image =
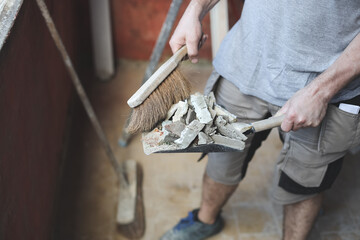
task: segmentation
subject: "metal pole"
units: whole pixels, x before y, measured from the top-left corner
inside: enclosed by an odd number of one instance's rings
[[[110,145],[97,117],[82,85],[76,72],[74,68],[71,60],[62,41],[60,36],[50,15],[46,5],[43,0],[36,0],[36,1],[45,20],[47,26],[54,41],[56,46],[60,53],[63,59],[65,65],[70,75],[70,77],[81,100],[88,116],[97,134],[100,139],[103,146],[104,147],[109,160],[112,165],[115,172],[121,184],[128,186],[129,184],[126,177],[123,169],[118,162],[112,150]]]

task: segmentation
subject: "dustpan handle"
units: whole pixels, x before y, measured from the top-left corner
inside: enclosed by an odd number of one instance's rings
[[[258,132],[270,129],[275,127],[279,127],[284,119],[285,117],[285,115],[281,115],[281,116],[272,117],[267,119],[255,122],[251,124],[256,133],[257,132]]]

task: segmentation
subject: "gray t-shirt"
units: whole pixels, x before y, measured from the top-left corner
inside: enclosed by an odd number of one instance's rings
[[[241,18],[228,33],[221,45],[213,64],[218,73],[233,83],[244,93],[258,97],[273,104],[281,106],[297,91],[305,86],[334,62],[360,31],[360,0],[246,0]],[[352,81],[333,98],[331,102],[338,102],[360,95],[360,77]]]

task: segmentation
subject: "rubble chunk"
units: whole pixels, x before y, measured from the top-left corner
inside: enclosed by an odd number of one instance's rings
[[[216,133],[217,127],[215,126],[212,125],[214,124],[207,124],[203,130],[205,134],[206,134],[210,136]]]
[[[211,108],[212,110],[216,101],[215,96],[213,92],[211,92],[206,96],[205,97],[205,98],[207,105],[210,111]]]
[[[170,132],[167,132],[164,138],[159,144],[164,144],[162,143],[169,144],[173,144],[175,140],[179,139],[179,136],[176,135]]]
[[[172,121],[173,119],[173,123],[174,122],[180,121],[183,116],[187,113],[188,109],[188,105],[187,100],[183,101],[179,101],[178,103],[178,107],[174,115]]]
[[[242,141],[238,139],[234,139],[220,135],[221,134],[214,134],[214,135],[210,137],[213,139],[215,144],[218,144],[226,146],[232,148],[240,150],[243,150],[245,147],[245,143]]]
[[[190,100],[194,108],[197,117],[201,124],[202,123],[207,124],[211,122],[213,120],[209,111],[206,104],[204,96],[198,93],[194,94],[196,95],[191,95],[190,98]]]
[[[214,119],[216,117],[217,113],[214,109],[208,108],[210,109],[208,109],[210,113],[212,118]]]
[[[218,116],[227,116],[229,118],[229,122],[232,123],[237,121],[237,117],[233,114],[228,111],[215,103],[214,109],[216,112]]]
[[[227,119],[222,116],[218,116],[217,118],[216,116],[215,123],[215,124],[217,127],[226,125],[228,121],[227,120]]]
[[[161,125],[162,129],[166,128],[164,127],[166,126],[173,123],[171,120],[166,120],[162,122]]]
[[[187,125],[191,123],[192,121],[196,119],[196,114],[193,109],[189,108],[188,111],[185,122]]]
[[[181,133],[185,128],[185,124],[179,121],[177,122],[171,122],[167,124],[163,125],[163,129],[164,129],[169,132],[179,137],[180,137]]]
[[[253,127],[250,124],[241,122],[234,122],[236,123],[231,123],[231,124],[235,129],[241,133],[243,133],[251,129]]]
[[[165,119],[165,120],[169,120],[174,114],[177,110],[179,105],[179,103],[174,103],[176,104],[173,104],[170,108],[167,113],[167,115]]]
[[[246,140],[247,138],[246,136],[239,131],[232,125],[227,123],[222,116],[218,116],[215,121],[215,125],[217,126],[218,130],[219,133],[227,137],[242,140]]]
[[[182,148],[187,148],[196,137],[200,131],[204,128],[205,124],[200,122],[197,120],[193,120],[190,124],[185,127],[185,128],[181,133],[181,135],[179,139],[175,140],[175,143],[179,145]]]
[[[166,151],[172,150],[176,150],[178,148],[176,144],[172,143],[173,144],[162,144],[160,143],[164,143],[164,139],[165,137],[162,131],[160,131],[155,129],[152,131],[147,133],[143,133],[142,136],[142,140],[144,152],[147,156],[148,155],[155,152],[167,150]]]
[[[161,151],[170,152],[174,150],[178,151],[190,147],[198,147],[213,143],[235,149],[242,150],[245,146],[244,141],[248,138],[242,133],[251,128],[250,124],[236,122],[236,116],[232,114],[220,106],[216,104],[214,93],[210,93],[207,97],[197,93],[195,95],[191,95],[189,99],[174,104],[170,109],[167,114],[166,120],[164,121],[149,133],[144,133],[142,139],[144,151],[147,154]]]
[[[198,145],[209,144],[214,142],[208,135],[203,132],[199,132],[198,137]]]

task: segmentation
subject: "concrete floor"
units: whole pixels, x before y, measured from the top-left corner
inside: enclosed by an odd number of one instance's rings
[[[199,206],[202,176],[207,159],[197,163],[198,154],[155,154],[148,156],[144,155],[139,136],[135,137],[126,149],[116,145],[129,111],[126,101],[139,87],[146,66],[144,62],[121,61],[115,79],[107,83],[93,82],[89,94],[102,124],[119,160],[134,159],[142,165],[144,171],[143,194],[146,218],[146,231],[143,239],[157,239],[183,217],[187,215],[188,211]],[[55,239],[96,240],[115,240],[126,239],[115,230],[115,217],[117,197],[116,179],[102,147],[90,125],[88,119],[84,117],[76,127],[81,135],[71,140],[77,144],[70,150],[68,162],[64,169],[64,180],[57,226],[55,230]],[[277,131],[273,130],[250,164],[246,178],[224,208],[223,213],[226,223],[225,230],[211,239],[271,240],[280,239],[282,230],[282,212],[281,207],[271,202],[269,195],[274,163],[282,146],[278,138]],[[310,240],[351,240],[360,239],[360,179],[356,174],[360,168],[359,155],[353,156],[349,155],[346,159],[341,173],[333,189],[327,192],[322,214],[319,218],[311,234]],[[205,61],[195,65],[186,64],[183,68],[184,72],[194,84],[194,90],[200,91],[211,71],[211,65]]]

